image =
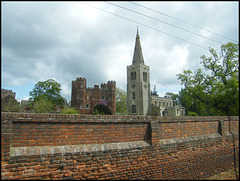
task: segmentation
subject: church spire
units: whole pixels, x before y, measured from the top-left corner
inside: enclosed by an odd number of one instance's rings
[[[137,29],[137,33],[136,37],[135,46],[133,58],[132,65],[137,64],[144,64],[144,62],[141,46],[140,39],[138,31],[138,27]]]

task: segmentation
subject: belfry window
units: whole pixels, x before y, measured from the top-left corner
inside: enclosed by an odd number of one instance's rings
[[[135,92],[132,92],[132,99],[135,99]]]
[[[136,113],[136,105],[132,105],[132,113]]]
[[[136,80],[136,72],[131,72],[131,80]]]
[[[147,82],[147,72],[143,72],[143,81],[146,82]]]

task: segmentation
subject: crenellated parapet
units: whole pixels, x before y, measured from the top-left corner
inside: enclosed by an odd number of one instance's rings
[[[99,104],[100,100],[104,100],[110,107],[112,111],[112,115],[116,113],[116,86],[116,82],[114,81],[109,81],[106,83],[101,83],[99,87],[99,85],[94,85],[94,87],[87,87],[86,79],[81,77],[79,77],[74,81],[72,81],[72,94],[71,101],[72,105],[71,106],[78,110],[82,114],[91,114],[93,111],[94,105]]]

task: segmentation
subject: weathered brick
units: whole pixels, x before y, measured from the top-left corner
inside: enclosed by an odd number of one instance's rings
[[[238,130],[239,126],[238,117],[231,117],[231,124],[228,124],[228,117],[187,117],[179,118],[163,117],[155,118],[140,116],[103,116],[81,115],[77,116],[41,114],[19,114],[15,113],[13,116],[15,121],[11,123],[11,129],[7,128],[7,125],[3,125],[5,131],[12,132],[8,136],[4,135],[1,153],[2,167],[2,179],[71,179],[99,179],[97,180],[115,179],[203,179],[213,174],[226,170],[230,167],[234,166],[234,152],[237,156],[239,152],[239,141]],[[12,151],[17,147],[26,147],[28,151],[22,153],[22,155],[14,156],[10,154],[10,142]],[[40,150],[44,148],[46,150],[50,149],[53,152],[44,154]],[[11,118],[12,113],[4,113],[5,119]],[[235,132],[228,133],[229,126]],[[219,129],[219,120],[223,121],[221,124]],[[239,165],[239,159],[235,159]],[[40,149],[37,151],[32,151],[35,149]],[[27,132],[31,134],[24,134]]]

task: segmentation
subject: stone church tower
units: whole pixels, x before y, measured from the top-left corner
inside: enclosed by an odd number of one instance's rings
[[[132,65],[128,66],[127,67],[127,108],[128,114],[137,115],[150,115],[151,113],[151,103],[150,82],[150,70],[149,66],[145,65],[144,62],[141,46],[140,39],[139,35],[137,30],[134,53],[132,63]]]

